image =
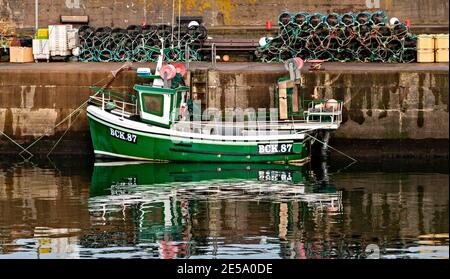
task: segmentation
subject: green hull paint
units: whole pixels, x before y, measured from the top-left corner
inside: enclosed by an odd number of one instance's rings
[[[237,180],[273,181],[274,182],[279,181],[291,183],[303,183],[307,174],[307,168],[300,166],[273,164],[232,164],[202,163],[150,163],[126,163],[119,165],[95,165],[91,183],[90,192],[90,197],[107,195],[112,185],[118,184],[147,185],[161,184],[162,188],[166,184],[181,182],[195,182],[219,180],[226,180],[228,184],[230,181]]]
[[[110,127],[118,129],[124,128],[101,123],[88,114],[92,142],[95,151],[97,155],[104,154],[114,157],[136,159],[143,159],[161,161],[180,161],[203,162],[243,162],[247,163],[264,162],[291,162],[306,161],[309,157],[310,141],[296,142],[293,143],[293,154],[275,154],[261,155],[257,154],[258,150],[258,146],[256,143],[251,145],[230,145],[225,143],[221,144],[190,142],[188,141],[175,143],[169,138],[154,137],[149,132],[145,135],[137,135],[137,142],[133,143],[119,139],[110,135]]]

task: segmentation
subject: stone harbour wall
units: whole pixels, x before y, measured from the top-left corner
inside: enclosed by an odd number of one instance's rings
[[[368,65],[366,71],[353,71],[334,69],[329,65],[329,70],[316,72],[304,71],[304,90],[306,98],[332,98],[344,101],[343,124],[333,135],[333,139],[364,140],[449,140],[448,69],[444,71],[371,71]],[[45,136],[41,142],[32,148],[36,151],[46,152],[55,141],[71,126],[63,141],[67,145],[59,151],[71,153],[85,153],[90,151],[90,134],[85,112],[55,129],[52,128],[85,101],[92,92],[89,87],[94,84],[103,85],[112,70],[118,68],[119,64],[109,63],[54,63],[50,64],[25,64],[18,66],[0,67],[0,131],[22,144],[26,146],[41,136]],[[211,70],[206,67],[192,65],[191,80],[194,97],[201,100],[204,105],[221,109],[230,108],[267,108],[273,106],[276,80],[287,74],[282,65],[268,66],[253,62],[249,67],[252,71]],[[118,75],[111,88],[123,92],[132,90],[132,86],[137,82],[134,71],[127,71]],[[18,151],[5,137],[0,135],[0,152]],[[260,65],[271,70],[261,71],[256,68]]]
[[[335,138],[365,139],[448,139],[449,135],[448,108],[448,72],[409,72],[387,73],[373,73],[355,72],[351,73],[321,72],[306,72],[304,88],[306,98],[344,100],[343,125],[334,134]],[[240,74],[221,72],[209,72],[209,84],[208,105],[222,109],[236,107],[244,108],[249,107],[257,108],[273,106],[276,80],[285,73],[251,73]]]

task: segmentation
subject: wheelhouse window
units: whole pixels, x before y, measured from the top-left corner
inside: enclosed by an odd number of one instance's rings
[[[163,95],[146,94],[144,95],[143,96],[143,103],[144,111],[155,115],[162,116],[163,114],[163,105],[164,103],[163,99]]]

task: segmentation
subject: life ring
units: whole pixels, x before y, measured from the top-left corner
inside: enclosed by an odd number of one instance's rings
[[[289,68],[291,64],[294,70],[295,69],[301,70],[304,64],[304,62],[300,57],[296,57],[294,58],[293,58],[286,60],[284,65],[286,70],[289,71]]]
[[[167,79],[173,79],[175,77],[176,73],[176,69],[173,65],[169,64],[165,64],[167,65],[162,66],[160,70],[160,75],[164,80],[165,76],[166,75],[167,75]]]
[[[304,61],[299,57],[295,57],[294,59],[297,65],[297,67],[300,71],[301,67],[302,69],[304,65]]]

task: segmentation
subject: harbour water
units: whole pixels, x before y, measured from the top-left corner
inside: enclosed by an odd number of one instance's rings
[[[315,162],[302,166],[292,166],[269,164],[171,164],[93,162],[87,157],[23,161],[19,158],[2,158],[0,162],[0,258],[188,258],[275,259],[384,258],[388,259],[407,258],[449,258],[449,185],[448,160],[379,160],[368,163],[361,162],[348,166],[346,161]]]

